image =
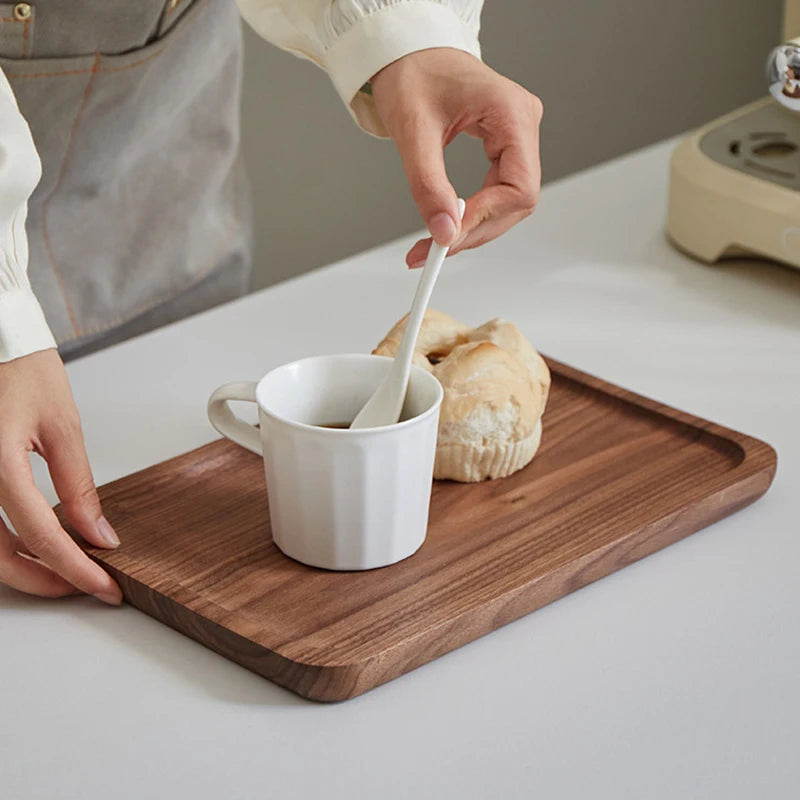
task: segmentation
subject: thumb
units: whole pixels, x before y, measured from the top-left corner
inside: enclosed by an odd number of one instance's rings
[[[68,432],[60,432],[58,443],[44,439],[44,455],[47,461],[52,480],[66,517],[79,534],[90,543],[96,546],[106,548],[116,548],[120,543],[117,534],[103,515],[98,494],[96,489],[79,425]]]
[[[395,143],[400,154],[413,198],[428,229],[435,242],[442,245],[450,245],[457,239],[461,226],[456,193],[448,178],[445,166],[442,133],[438,124],[433,118],[412,126],[404,127],[402,133],[395,137]]]

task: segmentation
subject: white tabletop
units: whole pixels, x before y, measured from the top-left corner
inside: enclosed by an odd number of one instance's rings
[[[800,688],[800,540],[796,508],[800,477],[800,271],[759,263],[707,267],[676,253],[663,238],[668,158],[673,143],[665,143],[546,187],[537,214],[495,244],[457,257],[443,270],[433,305],[475,325],[497,315],[515,321],[542,352],[650,396],[764,439],[777,448],[780,463],[773,487],[761,501],[718,524],[374,691],[338,705],[307,702],[247,671],[127,606],[113,610],[87,598],[44,602],[0,588],[0,795],[4,800],[140,798],[556,798],[789,798],[800,784]],[[68,365],[98,485],[216,438],[205,417],[205,400],[215,385],[234,379],[255,379],[277,364],[313,353],[369,350],[410,304],[417,276],[402,268],[409,237]],[[52,503],[56,499],[40,462],[36,475]]]

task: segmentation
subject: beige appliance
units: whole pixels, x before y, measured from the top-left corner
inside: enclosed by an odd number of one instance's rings
[[[754,256],[777,260],[800,269],[800,0],[786,0],[784,36],[787,42],[774,49],[768,63],[769,96],[737,110],[703,127],[681,143],[674,153],[671,162],[667,229],[676,247],[708,263],[725,257]]]

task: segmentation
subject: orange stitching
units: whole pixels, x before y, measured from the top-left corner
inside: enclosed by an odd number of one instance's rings
[[[110,331],[120,325],[132,322],[140,315],[154,309],[161,304],[178,298],[185,293],[194,289],[215,270],[219,267],[220,259],[235,240],[237,233],[242,231],[240,223],[245,209],[244,203],[246,191],[239,191],[236,195],[235,219],[229,221],[226,229],[227,235],[219,249],[206,267],[179,286],[165,291],[128,311],[104,323],[87,328],[76,335],[59,341],[59,346],[83,337],[106,331]]]
[[[140,65],[150,60],[155,58],[163,53],[165,48],[162,48],[151,54],[135,62],[133,62],[124,66],[116,67],[106,67],[99,69],[99,72],[105,73],[112,72],[120,72]]]
[[[96,55],[91,75],[87,83],[80,106],[73,122],[66,150],[56,184],[42,204],[42,231],[43,239],[48,256],[57,278],[73,330],[78,335],[79,330],[73,309],[69,301],[62,276],[55,259],[47,230],[47,208],[50,201],[59,189],[66,171],[66,166],[72,152],[79,120],[87,104],[99,63],[100,57],[99,51]]]
[[[7,77],[12,78],[23,78],[56,77],[66,75],[71,75],[91,73],[100,73],[119,72],[139,66],[148,61],[157,57],[164,52],[164,48],[158,50],[139,60],[120,67],[89,68],[69,71],[36,73],[29,74],[21,73],[6,73]]]
[[[76,335],[60,341],[58,346],[86,336],[110,330],[118,326],[135,320],[139,315],[151,310],[162,303],[173,299],[177,299],[183,294],[195,288],[215,270],[220,266],[220,260],[236,237],[237,226],[230,224],[229,234],[215,256],[202,271],[180,286],[166,291],[105,323],[82,330]]]
[[[96,71],[90,68],[85,69],[57,72],[34,73],[32,74],[6,72],[6,76],[9,78],[19,79],[26,78],[51,77],[66,75],[87,74]]]
[[[235,240],[237,232],[241,232],[240,222],[244,212],[244,201],[246,192],[240,190],[236,195],[235,219],[227,223],[227,235],[219,249],[204,269],[179,286],[165,291],[128,311],[104,323],[90,327],[73,336],[59,341],[59,346],[87,336],[106,331],[110,331],[120,325],[132,322],[140,315],[154,309],[162,303],[178,298],[183,294],[194,289],[215,270],[219,267],[220,259]]]
[[[21,73],[5,72],[6,77],[17,79],[47,77],[56,77],[99,72],[103,73],[123,71],[140,65],[160,55],[165,50],[166,45],[160,49],[141,59],[121,67],[111,67],[95,68],[96,65],[91,68],[72,70],[57,72]],[[191,12],[196,14],[199,7],[208,5],[207,0],[195,0],[192,4],[186,7],[186,12],[180,22]],[[181,30],[186,30],[183,25],[178,29],[176,24],[164,36],[172,34],[179,35]],[[197,19],[197,15],[185,20],[187,24]],[[14,19],[15,23],[19,21]]]

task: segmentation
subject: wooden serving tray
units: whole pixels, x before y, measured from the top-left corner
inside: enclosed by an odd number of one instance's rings
[[[307,567],[284,556],[271,541],[262,460],[222,439],[99,488],[103,508],[124,543],[116,552],[86,547],[89,554],[115,577],[129,603],[245,667],[305,697],[326,702],[350,698],[378,686],[682,538],[756,500],[768,489],[776,469],[776,455],[770,445],[641,397],[549,359],[553,382],[540,452],[529,466],[509,478],[478,484],[434,483],[428,537],[419,553],[399,564],[373,571],[340,573]]]

